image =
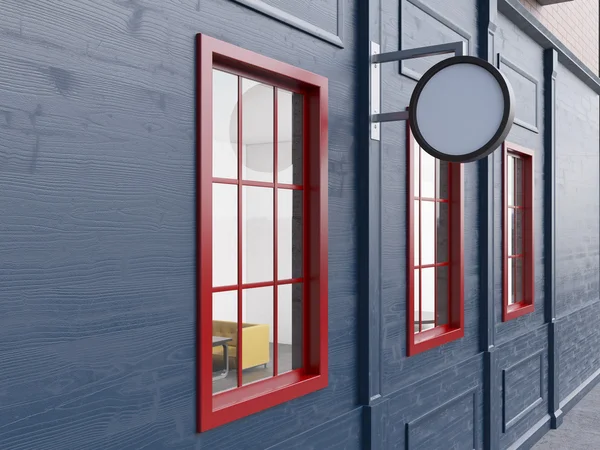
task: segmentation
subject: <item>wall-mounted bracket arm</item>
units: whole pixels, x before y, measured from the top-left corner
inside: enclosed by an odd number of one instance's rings
[[[381,79],[380,64],[382,63],[399,61],[445,54],[452,54],[455,56],[462,56],[467,54],[466,43],[462,41],[454,42],[430,46],[397,51],[384,53],[380,53],[380,45],[371,41],[371,52],[370,105],[371,127],[371,139],[380,141],[380,130],[382,122],[400,121],[408,119],[408,111],[403,111],[388,113],[381,113]]]

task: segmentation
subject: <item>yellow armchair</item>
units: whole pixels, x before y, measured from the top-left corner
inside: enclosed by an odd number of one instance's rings
[[[256,324],[242,323],[242,360],[241,365],[242,370],[266,364],[270,361],[269,330],[269,325],[265,324]],[[213,321],[213,336],[229,337],[232,339],[228,344],[229,369],[233,369],[237,367],[237,323],[225,321]],[[213,347],[213,362],[223,362],[223,347]]]

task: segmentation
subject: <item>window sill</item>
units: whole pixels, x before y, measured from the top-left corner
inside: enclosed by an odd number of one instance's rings
[[[503,312],[503,322],[518,318],[534,311],[534,305],[529,303],[521,302],[506,306]]]
[[[413,341],[409,340],[408,356],[413,356],[431,349],[445,344],[461,338],[464,336],[464,329],[460,328],[453,328],[448,325],[438,327],[413,335]]]
[[[200,431],[202,432],[242,418],[327,387],[328,382],[327,375],[309,375],[300,370],[296,370],[276,377],[263,380],[235,389],[214,395],[212,399],[212,410],[202,415],[200,419]]]

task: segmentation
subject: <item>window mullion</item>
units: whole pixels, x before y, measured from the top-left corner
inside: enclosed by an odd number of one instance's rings
[[[242,207],[243,201],[242,163],[243,159],[243,151],[242,116],[243,118],[242,109],[242,78],[238,76],[238,162],[238,237],[237,235],[238,243],[238,269],[237,324],[237,347],[236,351],[237,383],[238,387],[241,387],[243,383],[242,370],[242,354],[243,350],[242,345],[243,304],[243,290],[242,292],[243,279],[242,275],[243,271],[242,261],[243,255],[242,229],[243,225]]]
[[[434,306],[433,304],[434,316],[433,318],[434,322],[434,327],[438,327],[437,318],[437,277],[438,269],[434,265],[434,288],[433,286],[434,294]],[[434,264],[438,263],[437,262],[437,210],[438,206],[436,201],[434,204],[434,237],[433,241],[434,251]],[[438,185],[438,167],[439,163],[436,158],[434,165],[434,200],[438,201],[437,200],[438,194],[437,183]]]
[[[273,376],[278,376],[278,286],[277,282],[278,278],[278,89],[274,86],[273,93],[273,179],[274,183],[273,202],[273,294]]]
[[[423,271],[421,267],[422,265],[422,249],[423,230],[422,203],[422,182],[423,174],[421,153],[422,155],[422,150],[419,146],[419,332],[423,331],[422,330],[422,279]]]

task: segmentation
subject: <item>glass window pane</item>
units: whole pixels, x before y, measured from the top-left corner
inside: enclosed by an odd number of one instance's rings
[[[213,70],[213,176],[215,177],[236,179],[238,167],[237,157],[238,135],[238,77],[228,73],[217,70]]]
[[[437,229],[436,234],[436,243],[437,247],[436,252],[436,263],[448,262],[449,260],[449,204],[438,202],[436,205],[436,225]]]
[[[414,236],[413,240],[414,252],[414,263],[413,261],[414,266],[418,266],[421,264],[419,259],[420,253],[419,254],[420,244],[420,216],[419,201],[415,199],[414,204],[413,216]]]
[[[436,204],[431,201],[421,201],[421,247],[422,259],[421,264],[424,265],[433,264],[435,257],[435,238],[434,234],[435,230],[435,224]]]
[[[294,93],[280,89],[277,90],[278,99],[278,183],[289,184],[302,185],[303,151],[303,103],[304,99],[301,94]]]
[[[212,187],[213,191],[213,212],[212,216],[213,226],[212,234],[213,244],[213,254],[212,258],[213,264],[213,286],[222,286],[237,285],[238,232],[238,187],[235,185],[230,185],[213,183]]]
[[[515,183],[514,166],[514,156],[509,155],[507,159],[507,179],[506,183],[507,201],[508,206],[515,206],[514,197],[514,187]]]
[[[420,155],[421,151],[419,146],[417,142],[413,138],[413,166],[414,188],[414,193],[413,193],[415,197],[420,197]]]
[[[421,197],[426,198],[435,198],[435,186],[436,164],[436,159],[423,150],[421,150]]]
[[[243,283],[273,281],[273,189],[259,187],[243,186],[242,227]]]
[[[508,255],[514,255],[514,247],[515,225],[515,208],[508,208],[507,215],[507,225],[508,227],[506,235],[507,237],[507,245]]]
[[[302,218],[303,204],[303,191],[286,189],[278,189],[278,234],[277,238],[278,242],[277,254],[278,262],[278,280],[284,280],[302,278],[303,254],[303,222]]]
[[[435,325],[435,287],[436,283],[435,276],[435,268],[421,269],[422,275],[422,283],[421,290],[422,300],[421,304],[422,312],[421,310],[422,322],[422,331],[433,328]]]
[[[273,376],[273,350],[274,340],[273,325],[274,321],[273,302],[274,286],[248,289],[243,290],[243,309],[242,342],[241,360],[242,378],[244,385]]]
[[[213,393],[217,393],[226,390],[237,387],[237,354],[236,350],[238,346],[237,329],[238,317],[238,302],[237,291],[230,291],[213,294],[212,333],[213,389]]]
[[[420,269],[415,269],[414,272],[414,329],[414,333],[418,333],[420,330],[420,313],[419,315],[420,309]]]
[[[436,198],[441,199],[449,199],[449,163],[445,161],[437,160],[436,168],[437,172],[437,177]]]
[[[515,291],[513,283],[514,277],[514,259],[509,257],[507,267],[507,280],[508,278],[507,287],[507,291],[508,305],[515,304]]]
[[[524,285],[523,287],[524,271],[523,258],[515,258],[513,264],[514,270],[514,274],[513,278],[514,282],[514,300],[516,303],[520,302],[524,300]]]
[[[514,158],[515,162],[515,199],[514,201],[516,206],[523,206],[523,158]]]
[[[242,79],[242,125],[243,179],[249,180],[273,182],[273,161],[274,147],[273,143],[274,135],[273,125],[274,121],[273,107],[274,99],[274,88],[248,79]]]
[[[449,270],[448,266],[444,266],[436,268],[436,324],[437,326],[449,324]]]
[[[508,247],[513,255],[519,255],[523,253],[524,225],[523,221],[524,211],[521,209],[513,211],[513,232],[512,247]]]
[[[278,332],[278,373],[284,373],[293,370],[298,369],[302,367],[303,329],[303,284],[287,284],[278,287],[278,322],[277,326]]]

